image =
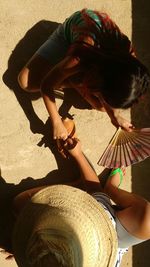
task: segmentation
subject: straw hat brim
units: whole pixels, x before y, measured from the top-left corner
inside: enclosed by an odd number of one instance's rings
[[[59,234],[60,239],[57,244],[58,250],[62,248],[64,249],[63,253],[66,255],[67,259],[70,263],[66,266],[73,267],[113,267],[115,264],[118,244],[117,243],[117,235],[110,219],[102,206],[91,196],[87,193],[79,189],[70,186],[62,185],[56,185],[52,186],[49,186],[36,193],[29,202],[19,216],[14,229],[13,238],[13,249],[15,258],[19,267],[31,267],[30,260],[29,249],[32,237],[39,232],[46,231],[48,234],[49,243],[52,244],[54,243]],[[69,242],[69,248],[66,248]]]

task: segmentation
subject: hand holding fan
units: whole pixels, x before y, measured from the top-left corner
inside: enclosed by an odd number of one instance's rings
[[[132,132],[128,132],[120,128],[119,128],[111,140],[98,162],[98,166],[99,165],[109,168],[115,168],[123,166],[128,166],[136,163],[141,161],[150,156],[150,128],[137,129],[133,129]]]

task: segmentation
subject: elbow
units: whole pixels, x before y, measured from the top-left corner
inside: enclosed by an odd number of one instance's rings
[[[95,192],[102,192],[102,188],[100,183],[99,182],[91,181],[86,180],[85,182],[84,180],[86,191],[90,194],[91,194]]]

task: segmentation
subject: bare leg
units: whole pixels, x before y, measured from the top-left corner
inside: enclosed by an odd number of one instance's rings
[[[106,184],[104,189],[105,193],[107,193],[114,202],[122,208],[122,210],[116,211],[116,215],[121,223],[129,233],[136,237],[140,239],[149,239],[150,237],[150,225],[149,221],[150,215],[150,204],[148,201],[141,197],[137,195],[118,188],[117,185],[118,185],[120,180],[119,173],[118,173],[113,176],[109,178]]]
[[[41,81],[42,81],[45,76],[51,68],[50,63],[45,59],[42,56],[35,54],[21,71],[18,76],[18,80],[20,87],[26,91],[31,92],[36,92],[40,90]]]

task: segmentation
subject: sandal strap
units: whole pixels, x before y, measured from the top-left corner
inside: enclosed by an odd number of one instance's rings
[[[109,176],[111,177],[112,176],[116,174],[117,173],[121,174],[120,175],[120,182],[118,186],[118,188],[119,188],[123,180],[123,173],[121,169],[119,168],[112,170]]]

